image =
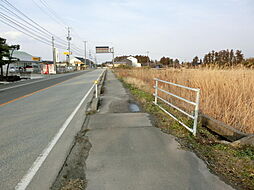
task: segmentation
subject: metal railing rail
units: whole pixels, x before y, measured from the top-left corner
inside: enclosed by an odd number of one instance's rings
[[[200,98],[200,89],[196,88],[192,88],[181,85],[166,81],[155,78],[155,84],[154,89],[155,87],[155,93],[153,94],[155,97],[154,104],[156,105],[166,113],[171,116],[171,117],[177,121],[182,125],[188,130],[193,133],[194,136],[196,136],[197,130],[198,117]],[[158,87],[158,84],[159,82],[171,85],[182,88],[192,91],[196,92],[196,100],[195,102],[191,101],[179,96],[167,91],[162,89]],[[195,106],[194,113],[193,115],[190,114],[173,104],[164,99],[158,95],[158,91],[160,91],[168,95],[172,96],[176,98],[192,105]],[[191,128],[178,119],[178,118],[168,111],[158,104],[158,99],[162,101],[168,105],[179,111],[190,118],[194,120],[193,124],[193,128]]]

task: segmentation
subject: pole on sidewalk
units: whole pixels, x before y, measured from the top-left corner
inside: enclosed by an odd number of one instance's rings
[[[112,58],[112,62],[114,68],[114,47],[111,48]]]
[[[68,49],[67,59],[68,67],[70,64],[70,58],[71,50],[71,46],[70,42],[72,38],[71,39],[70,32],[70,27],[67,28],[68,32],[67,40],[68,42],[68,46],[67,51]]]
[[[86,51],[87,47],[86,49],[87,43],[87,41],[83,41],[84,43],[84,49],[85,63],[85,67],[87,62],[86,60],[87,58],[86,53],[87,49]],[[91,68],[91,65],[90,66]]]
[[[155,83],[156,83],[155,86],[155,103],[157,106],[158,98],[158,80],[156,80]]]
[[[52,35],[52,43],[53,57],[53,62],[54,70],[56,73],[56,54],[55,45],[54,38]]]
[[[98,98],[98,81],[96,79],[94,83],[95,83],[95,97]]]

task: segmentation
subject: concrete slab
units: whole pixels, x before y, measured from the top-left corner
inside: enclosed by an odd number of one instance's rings
[[[134,190],[177,190],[191,189],[195,190],[212,189],[210,190],[232,189],[216,176],[210,173],[205,164],[195,154],[179,149],[179,145],[174,139],[174,137],[162,133],[159,129],[151,127],[123,128],[108,127],[101,130],[91,130],[88,134],[89,139],[92,146],[87,162],[87,169],[86,174],[88,182],[88,186],[87,190],[125,190],[129,189]]]
[[[90,122],[89,125],[89,129],[93,129],[92,130],[96,129],[115,128],[122,128],[126,127],[130,128],[135,127],[133,128],[142,127],[152,127],[152,125],[149,118],[149,114],[145,113],[110,113],[108,114],[98,114],[91,116]]]
[[[109,113],[128,113],[129,111],[128,103],[130,99],[130,98],[124,87],[122,85],[120,81],[116,79],[114,75],[109,71],[106,77],[104,92],[104,93],[101,98],[102,102],[102,104],[100,108],[100,114]]]

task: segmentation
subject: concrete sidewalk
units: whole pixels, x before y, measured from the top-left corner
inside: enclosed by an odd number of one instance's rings
[[[179,145],[173,136],[162,133],[158,128],[154,128],[147,113],[131,113],[129,110],[129,103],[130,97],[121,84],[109,70],[105,84],[105,91],[100,112],[91,116],[88,126],[90,130],[88,133],[89,140],[92,145],[87,161],[86,177],[88,182],[87,190],[172,190],[184,190],[189,189],[198,190],[233,189],[223,182],[216,176],[210,173],[203,161],[198,158],[194,153],[179,149]]]

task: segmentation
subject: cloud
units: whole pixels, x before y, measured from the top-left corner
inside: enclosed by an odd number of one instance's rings
[[[16,40],[22,37],[23,34],[21,32],[15,31],[9,31],[1,33],[0,34],[3,38],[14,40]]]

